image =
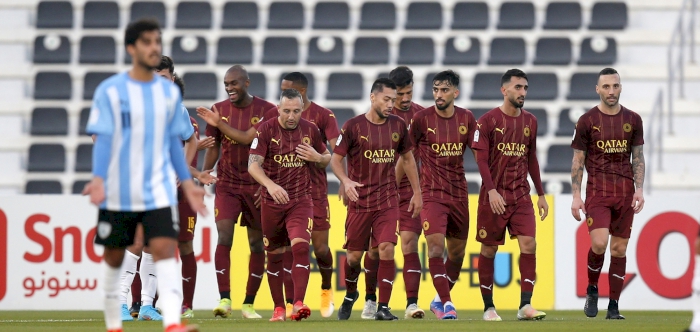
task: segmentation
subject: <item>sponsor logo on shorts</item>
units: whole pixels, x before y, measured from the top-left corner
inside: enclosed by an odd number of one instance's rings
[[[424,221],[422,226],[425,231],[429,230],[430,226],[429,222],[426,220]]]
[[[487,234],[487,231],[483,228],[478,231],[478,233],[479,237],[483,239],[486,238]]]
[[[303,143],[307,144],[311,144],[311,139],[307,136],[308,137],[303,137],[302,140]]]
[[[467,134],[468,130],[468,129],[464,124],[460,125],[458,131],[459,129],[459,133],[463,135]]]
[[[523,132],[524,136],[529,137],[531,132],[529,127],[525,127],[523,130]]]
[[[589,227],[593,225],[593,221],[594,222],[592,217],[588,217],[587,220],[587,224]]]
[[[392,139],[394,142],[398,142],[400,138],[398,133],[397,132],[393,132],[392,135]]]
[[[112,231],[112,226],[109,222],[105,221],[99,221],[98,223],[97,232],[98,236],[103,240],[108,238]]]
[[[631,132],[632,128],[631,124],[627,123],[626,122],[623,126],[623,128],[624,132],[628,133]]]
[[[269,240],[265,237],[263,237],[263,242],[264,246],[268,247],[269,245]]]

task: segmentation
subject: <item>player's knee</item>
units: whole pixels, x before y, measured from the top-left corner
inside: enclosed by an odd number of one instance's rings
[[[494,258],[497,252],[498,248],[498,246],[483,245],[481,247],[480,254],[487,258]]]
[[[392,243],[384,242],[386,243],[381,243],[379,246],[379,258],[382,260],[390,260],[394,259],[394,244]]]
[[[193,245],[192,241],[179,241],[178,244],[178,249],[180,253],[180,256],[185,256],[190,254],[193,253]]]
[[[402,243],[401,248],[404,255],[417,252],[418,251],[417,242],[416,243],[410,242],[412,243]]]
[[[346,257],[346,261],[349,266],[354,267],[358,267],[361,263],[361,258],[362,258],[361,254],[362,252],[361,251],[359,255],[353,254],[348,254]]]
[[[439,243],[434,243],[429,245],[428,252],[429,258],[434,258],[443,257],[444,253],[444,246]]]
[[[610,254],[614,257],[623,257],[626,255],[627,243],[611,243]]]
[[[593,251],[597,254],[601,254],[605,252],[607,248],[608,243],[607,239],[603,238],[594,238],[596,239],[591,239],[591,247]]]
[[[254,241],[256,242],[250,241],[249,244],[250,252],[253,253],[260,253],[264,252],[264,245],[262,240],[258,241]]]
[[[323,256],[327,254],[330,250],[329,246],[327,244],[323,243],[314,243],[313,246],[313,250],[316,257]]]

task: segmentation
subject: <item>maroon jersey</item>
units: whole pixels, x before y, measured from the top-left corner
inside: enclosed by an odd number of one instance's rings
[[[217,186],[222,186],[231,187],[235,189],[257,189],[258,185],[248,173],[247,167],[250,145],[241,144],[225,135],[218,128],[207,125],[206,130],[206,136],[214,137],[221,142],[221,153],[218,164],[217,171],[217,175],[218,179]],[[260,121],[267,110],[276,106],[255,96],[251,104],[243,108],[239,108],[235,106],[228,100],[222,101],[214,105],[218,110],[223,121],[233,128],[243,131],[247,131],[252,126]]]
[[[492,180],[495,188],[504,199],[506,204],[514,204],[522,197],[530,194],[530,186],[528,180],[530,150],[536,145],[537,129],[537,122],[536,117],[523,109],[519,116],[513,117],[505,114],[497,107],[484,114],[478,121],[473,140],[472,148],[481,151],[486,151],[489,155],[488,165]],[[488,198],[486,186],[482,185],[480,191],[480,204],[488,204]]]
[[[602,112],[596,106],[580,117],[577,122],[571,147],[586,152],[586,159],[585,166],[588,173],[588,178],[586,192],[586,197],[601,196],[623,196],[632,195],[635,191],[633,171],[630,159],[632,146],[639,146],[644,144],[642,119],[638,114],[624,107],[615,115],[608,115]]]
[[[194,135],[198,140],[200,135],[199,131],[198,124],[195,119],[190,116],[190,120],[194,128]],[[190,166],[196,168],[197,168],[198,159],[197,157],[198,153],[196,153],[194,159],[191,161]]]
[[[409,130],[412,126],[413,116],[418,112],[424,109],[424,107],[412,102],[410,107],[408,111],[404,111],[394,107],[392,113],[400,117],[408,124]],[[400,197],[406,197],[410,199],[413,195],[413,191],[409,180],[407,176],[404,176],[401,180],[398,190]],[[413,151],[417,167],[419,164],[419,153],[418,149]]]
[[[296,147],[306,142],[317,150],[320,154],[327,150],[317,127],[308,121],[301,119],[297,127],[290,130],[283,128],[278,121],[266,121],[259,127],[257,136],[251,144],[250,153],[263,156],[264,160],[262,166],[267,176],[275,183],[283,188],[288,194],[290,201],[296,201],[302,199],[309,199],[311,187],[310,168],[316,168],[315,164],[309,163],[300,158],[296,152]],[[270,204],[274,204],[274,199],[269,194],[266,188],[262,188],[262,195]]]
[[[455,106],[454,114],[448,118],[441,117],[435,107],[435,105],[419,112],[414,116],[410,130],[411,136],[421,158],[421,190],[424,201],[468,201],[467,183],[465,178],[463,153],[471,147],[476,126],[476,121],[471,111]]]
[[[398,206],[395,166],[399,155],[412,151],[412,145],[408,132],[406,123],[400,118],[394,115],[390,115],[383,124],[375,124],[369,121],[364,114],[354,117],[346,122],[339,137],[334,153],[348,157],[348,175],[351,180],[364,185],[356,188],[359,198],[357,202],[349,202],[348,211],[361,212],[369,212]]]

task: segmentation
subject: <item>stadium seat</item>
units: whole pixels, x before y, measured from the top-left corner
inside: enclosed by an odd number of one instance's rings
[[[307,63],[311,65],[319,65],[342,64],[344,57],[344,45],[342,39],[338,37],[312,37],[308,44],[308,50]],[[325,47],[329,47],[327,51],[321,49]]]
[[[575,126],[576,122],[571,120],[571,109],[568,108],[561,111],[559,115],[558,126],[555,135],[559,137],[571,137],[574,133]]]
[[[87,135],[86,130],[87,123],[89,118],[90,110],[89,106],[85,108],[81,109],[80,115],[79,118],[79,135]]]
[[[349,28],[349,23],[350,17],[348,4],[345,2],[318,2],[315,7],[314,14],[313,29],[340,29],[344,30]]]
[[[265,64],[287,64],[296,65],[299,60],[299,48],[297,39],[294,37],[269,37],[264,40],[262,63]]]
[[[262,72],[249,72],[249,76],[250,84],[248,88],[249,93],[254,96],[264,99],[266,99],[267,95],[267,82],[265,74]]]
[[[95,91],[101,82],[115,74],[115,72],[87,72],[84,78],[83,91],[83,100],[92,100]]]
[[[119,27],[119,8],[117,3],[113,1],[87,1],[83,8],[83,29],[115,29]]]
[[[165,7],[164,2],[156,1],[134,1],[131,6],[131,11],[130,22],[133,22],[142,18],[155,18],[159,23],[162,28],[167,26]]]
[[[568,65],[571,63],[572,53],[572,46],[569,38],[542,38],[537,41],[536,52],[534,62],[535,65]]]
[[[29,172],[65,172],[65,149],[63,145],[59,144],[34,144],[30,146],[27,170]]]
[[[528,73],[528,85],[527,100],[553,100],[557,98],[558,94],[558,80],[555,73]]]
[[[617,59],[617,46],[615,38],[609,38],[598,37],[596,38],[586,38],[582,41],[580,57],[578,63],[580,65],[610,65],[615,63]],[[594,45],[597,49],[599,47],[602,49],[594,50]]]
[[[299,2],[271,2],[269,9],[268,29],[303,29],[304,25],[304,10],[303,5]]]
[[[338,123],[338,128],[342,128],[345,123],[349,120],[356,116],[353,109],[347,108],[333,108],[332,111],[334,114]]]
[[[176,23],[175,26],[178,29],[210,29],[212,26],[212,9],[209,2],[205,2],[183,1],[178,4],[177,9]]]
[[[390,30],[396,28],[396,10],[393,2],[365,2],[361,8],[361,18],[359,28],[363,29]]]
[[[112,36],[85,36],[81,39],[80,46],[80,55],[79,62],[82,64],[114,64],[116,61],[116,43]]]
[[[594,89],[597,84],[598,78],[598,73],[574,73],[571,78],[569,82],[569,93],[567,97],[568,100],[599,100],[599,96]]]
[[[494,38],[491,43],[490,50],[490,56],[488,62],[489,65],[521,65],[525,63],[526,54],[525,47],[525,41],[521,38]]]
[[[545,173],[570,173],[573,156],[573,149],[568,145],[558,145],[550,145],[547,155],[547,163],[545,167]]]
[[[339,182],[336,181],[331,178],[329,178],[327,182],[328,186],[327,188],[329,194],[337,194],[339,190],[340,186]]]
[[[500,90],[502,73],[477,73],[474,78],[473,83],[473,89],[471,99],[478,100],[502,100],[503,96]]]
[[[219,84],[216,74],[209,72],[188,72],[183,75],[183,79],[187,85],[187,89],[185,89],[185,100],[213,100],[217,98],[217,93],[219,89]]]
[[[221,37],[218,42],[217,47],[217,51],[216,64],[228,64],[232,65],[237,64],[251,64],[253,60],[253,48],[251,39],[248,37]]]
[[[543,28],[549,30],[563,30],[568,29],[575,30],[580,28],[582,24],[582,17],[581,6],[579,2],[552,2],[548,4],[546,11],[546,20]]]
[[[481,47],[479,39],[474,37],[468,38],[460,38],[450,37],[445,44],[445,52],[443,62],[446,65],[475,65],[479,64],[481,56]],[[458,50],[458,47],[462,48],[467,50]]]
[[[469,194],[479,194],[481,185],[480,182],[474,181],[469,181],[468,179],[467,184],[467,189]]]
[[[26,182],[25,187],[25,194],[62,194],[63,190],[62,185],[59,181],[53,180],[31,180]]]
[[[535,109],[524,108],[529,112],[533,114],[536,118],[538,127],[537,136],[545,136],[548,132],[548,115],[546,109],[542,109],[534,108]]]
[[[532,2],[502,2],[499,15],[498,29],[531,29],[534,27],[535,19],[534,6]]]
[[[36,27],[40,29],[63,29],[61,28],[69,29],[73,27],[73,7],[70,1],[41,1],[38,5],[36,23]]]
[[[589,29],[594,30],[621,30],[626,28],[628,19],[627,6],[625,2],[598,2],[593,5]]]
[[[72,186],[72,194],[81,194],[86,184],[90,182],[87,180],[78,180],[74,182]]]
[[[389,60],[389,44],[387,39],[383,37],[360,37],[356,39],[354,46],[353,59],[353,64],[362,64],[366,65],[379,64],[388,64]]]
[[[359,100],[363,98],[364,93],[363,82],[363,78],[360,73],[356,73],[331,73],[328,78],[326,98],[328,100]]]
[[[50,35],[48,36],[37,36],[34,41],[33,60],[34,64],[56,64],[61,63],[65,64],[70,63],[71,53],[71,44],[67,36],[58,36]]]
[[[476,120],[478,121],[480,117],[487,113],[487,112],[491,110],[492,109],[484,108],[473,108],[475,109],[470,109]]]
[[[315,91],[316,87],[315,82],[315,78],[313,72],[302,72],[307,79],[308,83],[307,90],[307,96],[310,100],[314,100],[315,98]],[[277,86],[278,89],[280,85],[284,76],[290,72],[283,72],[280,76]],[[276,97],[278,97],[281,93],[282,92],[277,89],[278,93]]]
[[[437,72],[430,72],[425,76],[424,85],[424,90],[422,98],[424,100],[434,101],[433,94],[433,79]]]
[[[572,194],[572,187],[570,181],[548,180],[543,183],[543,188],[547,194]]]
[[[443,20],[442,19],[443,13],[441,4],[438,2],[411,2],[408,7],[408,12],[405,27],[407,30],[418,29],[441,29]]]
[[[171,46],[171,55],[175,64],[205,64],[207,61],[207,43],[204,37],[198,36],[194,37],[190,36],[178,36],[173,39]]]
[[[200,137],[202,137],[206,136],[205,132],[206,128],[207,125],[205,120],[198,116],[196,111],[196,107],[189,107],[187,108],[189,116],[193,118],[197,123],[199,129]],[[209,107],[212,105],[205,105],[205,107]]]
[[[68,116],[65,108],[37,108],[33,110],[31,117],[31,127],[30,134],[34,136],[41,136],[64,135],[68,135]]]
[[[483,30],[488,28],[489,22],[489,10],[487,4],[484,2],[460,2],[455,4],[453,11],[453,18],[451,26],[451,29],[455,30],[472,29],[476,29]]]
[[[435,49],[433,39],[429,37],[409,37],[401,39],[399,47],[399,53],[398,64],[407,64],[428,65],[433,64],[435,56]]]
[[[463,155],[464,168],[465,172],[473,172],[477,173],[479,172],[478,168],[472,152],[468,147]]]
[[[259,22],[258,6],[256,2],[243,2],[231,1],[233,2],[228,2],[224,5],[222,25],[222,29],[257,29]]]
[[[77,147],[75,168],[75,172],[92,172],[92,160],[93,144],[81,144]]]
[[[55,99],[60,100],[67,100],[71,98],[72,92],[72,82],[70,74],[67,72],[38,72],[35,77],[34,86],[34,99],[39,100]]]

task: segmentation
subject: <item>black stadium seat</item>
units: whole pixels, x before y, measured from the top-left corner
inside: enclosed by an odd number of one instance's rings
[[[571,78],[569,82],[569,93],[567,97],[568,100],[598,100],[599,96],[594,89],[597,84],[598,78],[598,73],[574,73]]]
[[[97,88],[101,82],[115,74],[114,72],[87,72],[84,78],[83,91],[83,100],[91,100]]]
[[[248,37],[221,37],[218,42],[217,47],[217,51],[216,64],[251,64],[253,60],[253,48],[251,39]]]
[[[545,29],[551,29],[558,30],[569,29],[573,30],[581,28],[582,22],[581,6],[579,2],[552,2],[548,4],[546,11],[546,21],[543,27]]]
[[[428,100],[432,101],[434,100],[433,95],[433,79],[437,72],[430,72],[426,74],[424,82],[424,89],[422,99],[424,100]]]
[[[222,29],[256,29],[259,24],[259,20],[258,7],[256,2],[245,2],[231,1],[224,5],[222,25]]]
[[[558,94],[558,80],[555,73],[528,73],[528,85],[527,100],[553,100],[557,98]]]
[[[34,41],[33,62],[36,64],[56,64],[60,63],[65,64],[70,63],[71,55],[71,44],[67,36],[61,36],[37,36]]]
[[[207,60],[207,43],[204,37],[198,36],[194,38],[188,37],[178,36],[173,39],[171,46],[172,48],[171,55],[175,64],[205,64]],[[192,46],[196,46],[192,50],[188,50],[185,48],[191,48]],[[193,43],[197,45],[187,45],[187,43]]]
[[[113,1],[87,1],[83,8],[83,29],[115,29],[119,27],[119,8],[117,3]]]
[[[458,50],[455,44],[461,42],[453,36],[445,42],[445,52],[443,62],[446,65],[475,65],[479,64],[481,57],[481,47],[479,39],[472,37],[468,39],[469,48],[464,51]]]
[[[547,155],[547,163],[545,167],[545,172],[562,173],[570,173],[571,169],[571,165],[573,157],[573,149],[568,145],[550,145]]]
[[[543,187],[545,191],[545,193],[550,194],[572,194],[572,187],[570,181],[548,180],[543,183]]]
[[[363,82],[363,78],[360,73],[331,73],[328,78],[326,98],[328,100],[359,100],[363,98],[364,93]]]
[[[443,13],[441,4],[438,2],[411,2],[408,7],[408,13],[405,28],[409,30],[414,29],[430,29],[434,30],[442,28],[442,19]]]
[[[210,29],[212,26],[212,10],[209,2],[205,2],[183,1],[178,4],[177,9],[176,23],[175,26],[178,29]]]
[[[555,134],[556,136],[565,137],[571,137],[574,133],[575,126],[576,122],[571,120],[570,111],[572,110],[567,108],[561,111],[559,115],[558,127]]]
[[[498,29],[533,29],[535,21],[534,6],[532,2],[505,2],[501,4],[498,26]]]
[[[435,56],[435,52],[433,39],[429,37],[409,37],[401,39],[399,47],[399,53],[398,64],[409,64],[426,65],[433,64]]]
[[[353,64],[373,65],[384,64],[388,64],[389,60],[389,44],[387,39],[383,37],[360,37],[356,39],[354,46],[353,59]]]
[[[85,36],[81,39],[80,46],[80,57],[79,62],[82,64],[114,64],[116,61],[116,43],[112,36]]]
[[[603,50],[599,52],[593,49],[592,43],[597,39],[590,38],[586,38],[582,41],[581,48],[581,52],[578,63],[580,65],[610,65],[615,63],[617,59],[617,47],[616,40],[609,37],[604,39],[607,47]]]
[[[157,1],[134,1],[131,6],[131,11],[130,22],[133,22],[142,18],[155,18],[159,23],[160,27],[166,27],[167,25],[165,10],[165,6],[163,2]]]
[[[299,2],[271,2],[269,9],[268,29],[303,29],[304,25],[304,10],[303,5]]]
[[[349,120],[356,116],[353,109],[347,108],[333,108],[332,111],[333,112],[338,123],[338,128],[342,128],[345,123]]]
[[[89,117],[90,111],[90,109],[91,108],[87,107],[82,109],[81,110],[79,118],[79,135],[86,135],[86,128]]]
[[[455,4],[453,11],[453,18],[451,26],[452,30],[475,29],[483,30],[489,27],[489,12],[488,5],[484,2],[460,2]]]
[[[62,185],[59,181],[53,180],[31,180],[26,182],[25,187],[25,194],[62,194]]]
[[[69,29],[73,27],[73,7],[70,1],[40,1],[38,7],[37,12],[36,27],[40,29]]]
[[[72,186],[72,194],[81,194],[85,186],[89,181],[87,180],[78,180],[74,182]]]
[[[318,2],[315,7],[314,14],[313,29],[340,29],[344,30],[349,28],[349,5],[345,2]]]
[[[248,90],[251,95],[256,96],[263,99],[266,99],[267,93],[267,82],[265,74],[262,72],[249,72],[249,76],[250,84]]]
[[[521,65],[525,63],[526,54],[524,38],[494,38],[491,43],[490,52],[490,56],[488,62],[489,65]]]
[[[471,99],[478,100],[502,100],[503,96],[500,90],[502,73],[477,73],[474,78],[473,83],[473,89]]]
[[[70,74],[67,72],[38,72],[35,77],[34,86],[34,99],[39,100],[57,99],[58,100],[67,100],[71,98],[72,92],[72,80]]]
[[[572,47],[570,38],[560,38],[553,37],[553,38],[540,38],[537,43],[534,64],[537,65],[568,65],[571,63],[572,53]]]
[[[33,110],[31,118],[31,126],[30,135],[35,136],[68,135],[68,116],[65,108],[37,108]]]
[[[29,172],[65,172],[65,149],[63,145],[59,144],[34,144],[30,146],[27,170]]]
[[[528,112],[532,113],[536,118],[538,127],[537,136],[545,136],[549,130],[548,125],[548,115],[546,110],[544,109],[536,109],[538,108],[533,109],[525,108]]]
[[[291,64],[289,65],[297,64],[299,60],[299,48],[297,39],[294,37],[269,37],[264,40],[262,63],[265,64]]]
[[[594,30],[621,30],[626,28],[628,19],[628,14],[626,2],[598,2],[593,5],[589,29]]]
[[[76,154],[75,172],[92,172],[92,160],[93,144],[82,144],[78,146]]]
[[[319,65],[342,64],[344,57],[344,45],[342,39],[338,37],[332,37],[332,45],[327,45],[333,47],[326,51],[324,51],[319,45],[319,43],[323,43],[330,42],[330,40],[317,37],[312,37],[308,44],[308,50],[307,63],[313,65]]]
[[[396,28],[396,10],[393,2],[364,2],[361,8],[361,16],[359,28],[363,30],[367,29],[386,30],[390,30]]]
[[[183,75],[183,79],[187,85],[187,89],[185,89],[185,94],[184,99],[187,100],[195,99],[204,100],[213,100],[217,98],[217,93],[219,89],[219,83],[215,73],[207,72],[188,72]]]

